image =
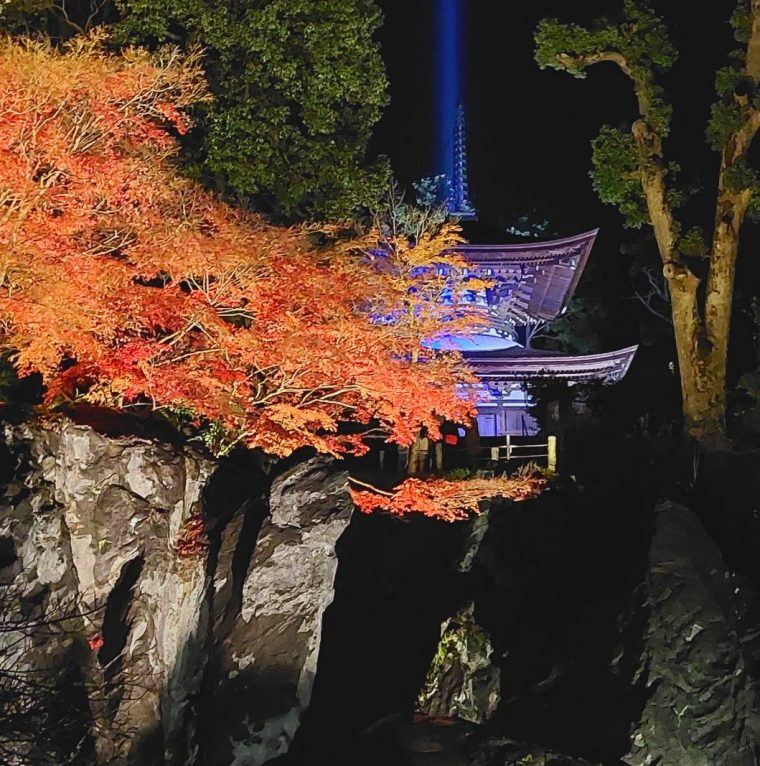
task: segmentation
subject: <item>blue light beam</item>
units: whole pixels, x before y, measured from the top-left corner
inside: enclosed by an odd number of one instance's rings
[[[436,11],[436,46],[437,50],[436,73],[437,98],[436,105],[436,164],[437,172],[443,174],[450,180],[454,178],[454,127],[457,123],[457,112],[461,99],[462,55],[462,13],[461,0],[437,0]]]

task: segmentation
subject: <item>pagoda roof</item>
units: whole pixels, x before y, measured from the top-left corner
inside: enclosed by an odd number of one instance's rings
[[[576,288],[598,233],[598,229],[580,235],[551,241],[496,245],[465,244],[456,249],[470,265],[470,271],[482,278],[493,282],[494,286],[488,293],[489,306],[498,305],[500,313],[510,317],[518,324],[526,324],[530,321],[552,321],[564,311]]]
[[[578,383],[583,382],[600,381],[604,383],[616,383],[624,377],[630,366],[639,346],[632,346],[620,350],[592,355],[568,355],[555,352],[521,348],[467,353],[465,357],[479,379],[486,383],[499,383],[522,382],[532,379],[550,378],[566,380]]]

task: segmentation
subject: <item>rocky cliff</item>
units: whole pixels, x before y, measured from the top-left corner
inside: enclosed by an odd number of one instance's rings
[[[15,670],[0,681],[0,701],[15,698],[27,705],[0,735],[5,747],[15,736],[29,764],[78,763],[256,766],[287,750],[311,696],[324,611],[331,601],[336,565],[335,545],[353,513],[345,475],[321,458],[309,459],[269,476],[252,456],[218,463],[187,450],[132,437],[108,438],[85,426],[61,420],[53,424],[6,426],[0,536],[0,584],[4,600],[0,639],[0,661]]]
[[[275,760],[292,765],[508,766],[527,763],[684,766],[755,765],[760,737],[758,600],[751,584],[734,572],[695,514],[671,502],[653,507],[622,478],[584,493],[567,487],[520,505],[499,502],[471,525],[379,515],[354,517],[345,474],[322,457],[271,463],[245,451],[219,462],[172,444],[132,436],[108,437],[84,425],[63,421],[5,426],[0,465],[0,762],[15,766],[256,766]],[[420,688],[422,716],[412,716]]]

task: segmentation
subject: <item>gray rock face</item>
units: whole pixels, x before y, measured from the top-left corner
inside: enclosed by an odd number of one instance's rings
[[[693,513],[686,508],[667,502],[658,506],[655,531],[651,546],[646,586],[649,615],[638,681],[650,689],[650,696],[632,736],[632,750],[624,760],[633,766],[653,764],[688,766],[755,766],[758,762],[758,723],[757,688],[747,673],[745,639],[742,629],[742,587],[726,568],[719,551]]]
[[[139,438],[107,438],[86,427],[63,420],[52,425],[6,427],[13,476],[0,499],[0,539],[15,550],[15,561],[0,572],[0,583],[12,577],[15,608],[28,615],[66,616],[54,629],[17,634],[0,628],[0,655],[57,685],[65,668],[76,667],[81,679],[75,689],[84,696],[89,740],[96,762],[123,765],[259,764],[286,750],[310,697],[319,646],[322,613],[331,600],[336,563],[335,543],[350,519],[352,509],[345,476],[320,459],[300,465],[275,481],[271,491],[271,517],[261,523],[268,510],[264,477],[249,476],[243,494],[218,487],[210,501],[208,489],[219,469],[215,461]],[[192,530],[203,516],[208,526],[208,539]],[[209,733],[215,746],[205,756],[200,750]],[[222,705],[223,715],[214,707],[223,698],[236,704]],[[28,749],[28,763],[44,763]],[[204,729],[214,720],[214,732]]]
[[[238,766],[257,766],[287,751],[310,700],[315,677],[324,610],[332,601],[337,560],[335,545],[351,519],[353,505],[348,493],[347,474],[334,472],[327,460],[316,458],[299,465],[274,480],[270,494],[271,515],[264,520],[241,586],[241,604],[238,618],[218,640],[220,662],[215,673],[213,710],[220,726],[229,728],[229,736],[210,752],[208,763]]]
[[[17,458],[29,461],[22,488],[15,483],[6,488],[0,535],[14,540],[18,555],[16,584],[22,604],[42,597],[54,615],[64,610],[79,624],[63,634],[31,636],[21,659],[32,673],[49,666],[41,656],[63,656],[65,647],[76,643],[85,657],[82,673],[90,704],[94,745],[99,762],[132,762],[153,730],[162,729],[167,762],[184,762],[187,756],[185,734],[178,729],[202,675],[206,609],[204,604],[205,576],[203,560],[179,561],[173,550],[184,521],[201,510],[201,491],[214,467],[206,460],[141,440],[109,440],[86,428],[66,422],[52,428],[22,427],[6,430],[6,440]]]

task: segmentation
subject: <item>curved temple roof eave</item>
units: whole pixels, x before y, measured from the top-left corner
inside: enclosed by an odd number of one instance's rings
[[[599,231],[598,228],[581,234],[550,241],[488,245],[464,244],[450,251],[461,255],[474,269],[478,275],[486,279],[492,277],[494,271],[509,272],[512,279],[519,278],[519,284],[513,289],[521,294],[525,311],[537,320],[552,321],[564,312],[576,289],[589,257]]]
[[[556,248],[589,240],[592,244],[600,231],[599,227],[579,234],[552,240],[539,240],[524,242],[501,244],[480,244],[466,243],[452,250],[459,252],[464,249],[512,253],[523,253],[534,250],[539,251]]]
[[[628,372],[639,345],[635,345],[607,353],[580,356],[544,355],[533,355],[487,356],[483,354],[465,358],[477,377],[484,382],[523,382],[533,379],[546,379],[557,378],[575,382],[583,382],[599,380],[605,383],[616,383],[623,379]]]

